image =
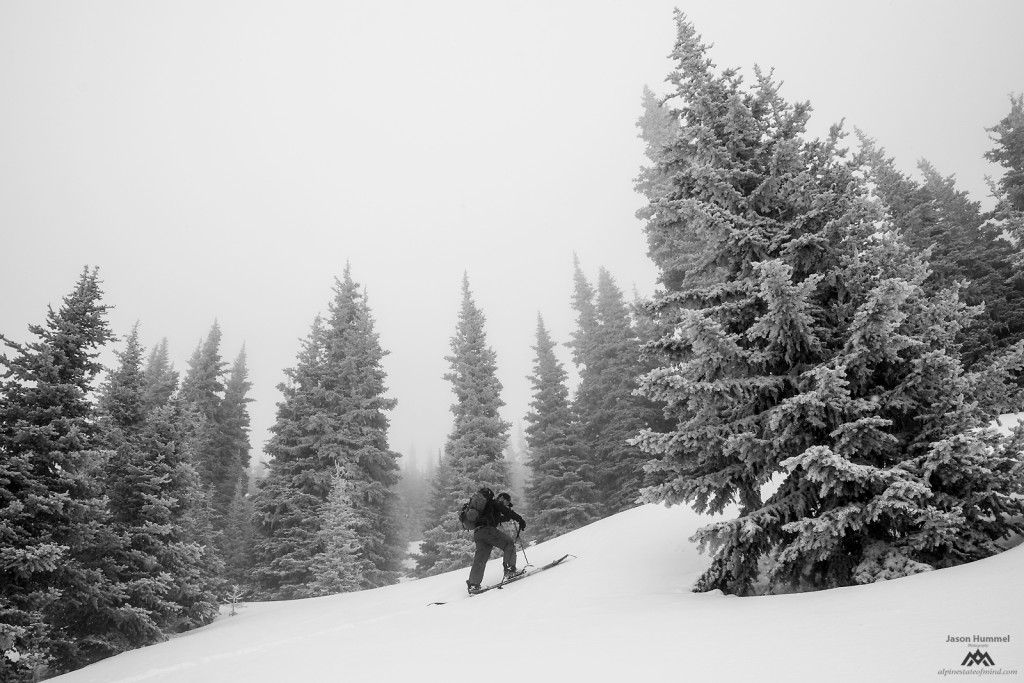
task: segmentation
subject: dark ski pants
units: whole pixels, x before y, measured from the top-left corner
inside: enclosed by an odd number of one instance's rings
[[[476,549],[468,584],[479,585],[482,581],[486,565],[493,547],[503,551],[503,563],[505,568],[515,568],[516,562],[516,554],[515,543],[511,536],[493,526],[477,527],[474,531],[474,540]]]

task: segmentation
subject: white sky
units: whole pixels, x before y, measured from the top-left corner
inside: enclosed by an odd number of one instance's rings
[[[656,274],[648,259],[632,181],[643,158],[635,127],[643,85],[662,90],[674,37],[673,2],[223,2],[0,2],[0,332],[17,340],[73,287],[83,265],[99,265],[114,328],[123,335],[137,319],[147,348],[167,336],[179,372],[216,318],[223,331],[222,355],[229,363],[245,343],[251,372],[254,455],[258,456],[274,416],[283,367],[290,367],[316,313],[326,310],[334,277],[350,262],[355,280],[367,286],[384,348],[391,395],[400,401],[392,416],[391,448],[424,457],[438,453],[450,428],[451,393],[442,377],[456,320],[463,272],[488,320],[488,341],[497,352],[508,421],[519,422],[528,409],[536,314],[541,312],[557,342],[566,342],[571,329],[572,252],[577,252],[590,278],[604,265],[626,292],[651,293]],[[744,1],[681,4],[704,37],[718,66],[774,66],[788,100],[811,100],[815,135],[842,117],[877,139],[906,171],[925,157],[986,203],[985,175],[999,172],[981,157],[991,146],[985,131],[1009,111],[1008,93],[1024,91],[1024,4],[1018,1],[825,3]]]
[[[52,680],[58,683],[221,683],[463,681],[485,673],[487,680],[536,682],[711,681],[926,683],[931,681],[983,679],[1018,682],[1024,669],[1024,582],[1024,547],[967,565],[869,585],[804,594],[743,598],[724,596],[721,592],[691,593],[691,587],[710,562],[687,539],[696,529],[717,519],[700,516],[688,508],[642,505],[519,553],[518,566],[542,565],[567,553],[574,555],[559,567],[471,599],[465,592],[466,569],[374,590],[312,599],[249,604],[211,624],[155,645],[116,656]],[[967,654],[980,650],[993,662],[962,666]],[[500,580],[501,560],[491,559],[484,582]],[[977,638],[1009,638],[1009,642],[973,641]],[[475,637],[466,629],[485,624]]]

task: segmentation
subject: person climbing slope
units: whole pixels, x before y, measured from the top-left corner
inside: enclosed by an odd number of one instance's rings
[[[508,581],[522,573],[516,569],[516,558],[515,539],[497,527],[504,522],[513,521],[518,525],[517,535],[526,529],[526,521],[514,511],[511,497],[508,493],[502,492],[495,498],[491,489],[480,489],[488,501],[476,522],[473,537],[476,547],[474,559],[467,584],[468,591],[472,594],[480,590],[481,583],[492,548],[499,548],[503,553],[504,581]]]

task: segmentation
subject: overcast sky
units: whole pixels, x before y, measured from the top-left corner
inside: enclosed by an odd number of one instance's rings
[[[399,401],[391,416],[392,449],[436,456],[450,429],[451,388],[442,378],[457,318],[463,272],[486,319],[488,339],[497,354],[507,420],[518,425],[528,410],[536,317],[540,312],[557,342],[567,342],[574,325],[571,307],[573,251],[592,280],[605,266],[628,296],[652,293],[657,275],[648,258],[632,181],[644,157],[636,126],[644,84],[664,93],[675,29],[672,7],[683,9],[709,44],[717,66],[774,68],[787,100],[811,100],[815,135],[842,118],[874,138],[909,172],[924,157],[989,208],[985,176],[1000,173],[981,156],[992,146],[985,131],[1010,111],[1008,94],[1024,92],[1024,3],[1018,0],[846,2],[748,0],[683,3],[657,1],[381,2],[0,1],[0,333],[19,341],[74,285],[84,265],[99,266],[115,331],[124,336],[137,320],[147,349],[166,336],[179,372],[216,319],[223,330],[222,355],[230,363],[245,343],[251,376],[253,455],[259,456],[274,418],[281,382],[316,314],[326,311],[335,279],[350,262],[354,279],[367,287],[386,358],[390,395]]]

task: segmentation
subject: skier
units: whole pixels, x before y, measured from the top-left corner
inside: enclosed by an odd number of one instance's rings
[[[512,520],[518,525],[518,533],[526,529],[526,521],[512,509],[513,505],[510,494],[504,492],[493,498],[487,495],[492,493],[489,489],[484,489],[486,495],[488,499],[473,534],[476,550],[467,586],[470,594],[479,591],[481,582],[492,548],[498,548],[503,551],[504,582],[523,573],[516,570],[516,552],[514,539],[498,528],[499,524]]]

